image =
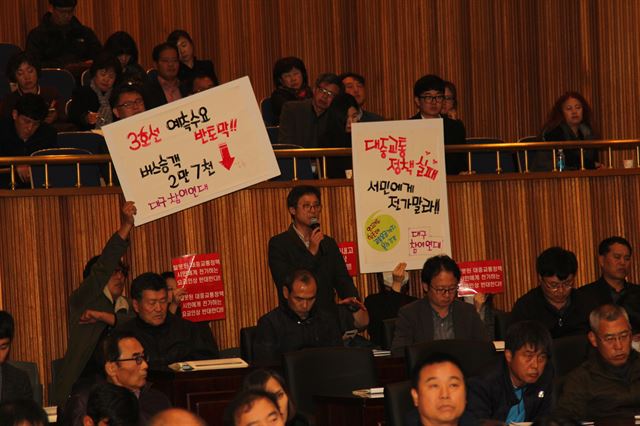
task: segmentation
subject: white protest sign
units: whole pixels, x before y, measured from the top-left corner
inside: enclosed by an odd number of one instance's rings
[[[407,270],[421,269],[426,259],[437,254],[451,254],[442,119],[423,119],[421,120],[391,121],[353,124],[352,136],[354,188],[360,268],[362,273],[392,271],[398,262],[407,262]]]
[[[137,203],[136,225],[143,224],[269,179],[280,174],[276,159],[263,123],[257,102],[248,77],[239,79],[114,123],[102,128],[125,198]]]

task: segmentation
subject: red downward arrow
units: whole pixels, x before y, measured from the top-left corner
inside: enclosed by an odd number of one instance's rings
[[[227,170],[230,170],[235,159],[235,157],[232,157],[229,151],[228,145],[225,143],[223,143],[218,146],[219,148],[222,159],[220,162]]]

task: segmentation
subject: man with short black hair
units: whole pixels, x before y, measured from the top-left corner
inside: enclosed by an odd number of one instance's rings
[[[101,49],[101,43],[92,29],[82,24],[75,16],[77,0],[49,0],[50,10],[44,15],[40,24],[29,32],[26,45],[26,50],[37,58],[43,67],[58,68],[67,68],[74,76],[79,77],[82,71],[90,67],[91,61]]]
[[[277,401],[274,395],[265,391],[257,390],[250,390],[239,393],[225,409],[224,426],[252,426],[261,425],[284,426],[285,420],[279,410]]]
[[[577,294],[581,297],[587,311],[590,312],[597,307],[606,304],[612,304],[623,305],[627,296],[636,293],[640,293],[640,286],[629,282],[626,279],[629,273],[631,265],[632,247],[628,240],[619,236],[613,236],[603,240],[599,245],[598,252],[598,260],[602,273],[599,279],[578,289]]]
[[[589,321],[591,330],[588,335],[589,341],[596,350],[590,354],[589,359],[568,375],[562,389],[562,393],[558,401],[556,411],[557,415],[580,420],[597,420],[603,418],[633,418],[640,410],[640,355],[631,349],[632,333],[627,314],[622,307],[608,303],[597,308],[590,313]]]
[[[409,119],[443,119],[444,145],[461,145],[466,143],[466,131],[463,123],[459,120],[453,120],[440,114],[442,103],[444,99],[445,83],[441,78],[433,74],[429,74],[422,77],[415,82],[414,87],[414,102],[419,111]],[[467,170],[466,160],[466,156],[456,153],[446,154],[446,164],[447,174],[457,174],[463,171]]]
[[[113,116],[117,119],[124,119],[142,112],[146,111],[142,88],[138,86],[130,84],[126,84],[115,87],[110,98],[110,105],[112,109]]]
[[[403,306],[399,311],[392,346],[392,354],[401,356],[405,346],[423,342],[451,339],[482,340],[487,340],[485,329],[481,319],[473,306],[456,299],[461,272],[455,261],[446,255],[430,257],[424,264],[421,276],[422,280],[422,287],[426,297]]]
[[[362,75],[352,72],[348,72],[340,75],[339,77],[344,85],[344,91],[355,98],[359,107],[357,122],[367,122],[384,121],[383,117],[372,112],[364,110],[364,104],[366,101],[366,90],[365,79]]]
[[[57,147],[57,132],[53,127],[43,122],[47,115],[49,107],[41,96],[34,94],[24,94],[16,103],[10,117],[0,121],[0,156],[28,156],[39,150]],[[30,188],[30,165],[17,165],[16,170],[16,187],[23,188]],[[0,187],[10,188],[10,175],[0,175]]]
[[[125,388],[111,383],[102,383],[95,386],[89,393],[86,408],[86,413],[82,420],[83,426],[120,425],[118,426],[138,426],[139,414],[138,401],[135,395]]]
[[[358,296],[358,292],[348,272],[342,255],[335,240],[323,233],[318,220],[322,207],[319,190],[315,187],[306,185],[302,185],[292,188],[287,197],[287,206],[292,222],[288,230],[271,238],[268,247],[268,255],[269,267],[278,292],[280,306],[286,303],[283,292],[285,280],[292,272],[298,269],[305,269],[312,272],[317,280],[317,303],[319,308],[331,312],[336,312],[337,308],[334,302],[336,291],[340,299],[348,299],[355,302]]]
[[[144,86],[145,104],[148,110],[158,107],[182,98],[188,96],[188,88],[183,85],[178,77],[179,67],[180,63],[178,50],[176,46],[169,43],[165,42],[155,46],[152,52],[152,56],[157,73],[157,77],[149,76]]]
[[[548,330],[537,321],[522,321],[512,325],[506,332],[504,359],[487,374],[469,379],[467,412],[478,421],[489,420],[498,420],[507,424],[518,422],[531,422],[549,413],[551,408],[553,371],[550,361],[552,340]]]
[[[278,138],[278,143],[296,145],[306,148],[318,148],[320,140],[327,130],[328,115],[326,113],[335,97],[344,91],[343,83],[334,73],[320,74],[316,81],[312,97],[302,101],[293,101],[285,103],[282,109]]]
[[[18,400],[33,400],[33,391],[27,374],[23,371],[9,364],[8,360],[15,329],[13,317],[6,311],[0,311],[0,402],[6,402]]]
[[[121,326],[119,330],[135,333],[141,343],[148,358],[150,370],[166,370],[170,364],[177,362],[218,358],[218,348],[211,330],[208,326],[200,326],[168,312],[168,290],[166,282],[159,274],[148,272],[140,275],[133,280],[131,287],[131,296],[136,317]]]
[[[542,323],[549,331],[552,337],[556,338],[573,335],[585,335],[588,330],[587,318],[588,312],[577,293],[573,288],[578,265],[575,254],[560,247],[552,247],[543,251],[536,260],[536,268],[539,285],[522,296],[515,303],[511,313],[511,323],[526,320],[535,320]]]

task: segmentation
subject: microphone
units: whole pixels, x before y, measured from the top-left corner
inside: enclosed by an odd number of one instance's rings
[[[311,222],[309,226],[310,227],[312,231],[320,227],[320,223],[319,223],[317,218],[311,218]]]

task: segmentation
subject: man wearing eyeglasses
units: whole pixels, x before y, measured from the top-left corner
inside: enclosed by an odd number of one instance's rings
[[[562,389],[562,393],[557,404],[557,414],[564,417],[582,420],[595,420],[603,418],[633,418],[640,410],[640,355],[631,349],[631,329],[628,316],[624,308],[610,303],[599,307],[592,311],[589,318],[590,328],[588,335],[589,341],[596,350],[591,354],[589,359],[569,374]]]
[[[444,98],[445,82],[438,76],[430,74],[422,77],[414,83],[414,102],[419,111],[409,119],[443,119],[444,145],[458,145],[465,144],[466,140],[466,131],[464,125],[461,120],[453,120],[440,114]],[[447,174],[458,174],[467,169],[464,154],[446,154],[446,164]]]
[[[278,292],[280,305],[286,305],[286,301],[283,291],[287,277],[291,275],[295,270],[304,269],[312,272],[317,279],[317,296],[316,303],[320,309],[330,312],[337,312],[334,295],[336,291],[341,300],[357,298],[358,294],[352,279],[349,275],[342,255],[335,240],[324,234],[319,223],[320,214],[322,209],[320,192],[316,187],[305,185],[293,187],[287,197],[287,205],[292,222],[287,231],[273,237],[269,240],[268,253],[269,267]]]
[[[54,400],[58,405],[62,404],[70,393],[76,382],[95,382],[95,377],[101,374],[102,364],[99,359],[100,353],[100,343],[119,322],[123,322],[133,316],[130,303],[123,294],[128,268],[120,261],[129,246],[129,235],[134,226],[135,204],[127,201],[121,209],[122,219],[119,230],[110,238],[100,255],[94,257],[87,262],[83,274],[83,282],[69,297],[69,338],[67,344],[67,349],[60,372],[59,379],[55,385]]]
[[[439,340],[457,339],[472,340],[487,340],[485,329],[481,319],[473,306],[456,299],[461,272],[455,261],[446,255],[430,257],[425,263],[421,274],[423,290],[427,297],[404,306],[399,310],[392,346],[392,352],[394,356],[403,354],[404,347],[417,343]]]
[[[145,106],[142,89],[140,87],[133,85],[125,84],[115,88],[111,96],[110,101],[111,106],[114,117],[119,120],[124,119],[145,111]]]
[[[278,137],[278,144],[292,144],[307,148],[318,148],[320,137],[324,135],[327,129],[328,119],[327,111],[336,96],[343,92],[343,84],[337,75],[330,73],[320,74],[316,81],[312,97],[302,101],[294,101],[285,103],[282,109]]]
[[[153,388],[147,380],[148,358],[141,343],[133,333],[118,331],[112,334],[104,341],[102,346],[103,372],[107,382],[127,389],[137,397],[141,424],[145,424],[156,414],[163,410],[171,407],[171,403],[163,393]],[[87,384],[73,393],[66,403],[58,424],[78,426],[83,424],[83,419],[87,412],[87,404],[90,392],[94,384]],[[96,383],[101,383],[105,379],[101,379]]]
[[[560,247],[551,247],[542,252],[536,260],[536,266],[538,281],[538,286],[519,298],[514,305],[511,315],[511,323],[526,320],[535,320],[541,322],[549,331],[553,338],[575,335],[585,335],[588,330],[587,318],[588,314],[581,299],[573,289],[578,266],[575,254]]]

